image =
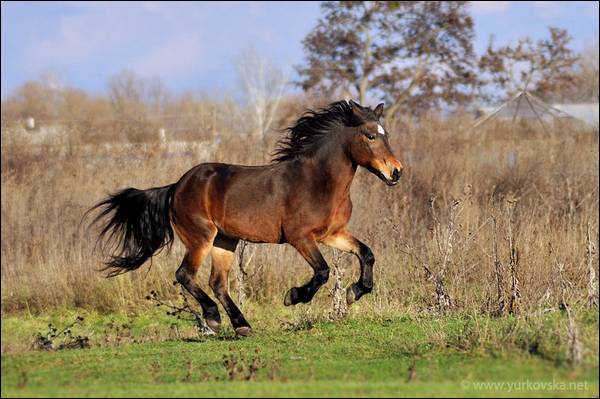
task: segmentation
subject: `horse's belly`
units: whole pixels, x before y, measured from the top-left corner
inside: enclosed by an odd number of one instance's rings
[[[261,243],[281,243],[281,229],[271,222],[271,223],[261,218],[256,218],[240,217],[233,220],[228,220],[215,223],[220,233],[232,237],[245,240],[250,242]]]
[[[222,215],[215,221],[220,233],[252,242],[275,243],[281,242],[282,238],[281,220],[279,216],[280,210],[275,208],[269,200],[249,196],[242,199],[238,198],[232,201],[227,201],[224,205]]]

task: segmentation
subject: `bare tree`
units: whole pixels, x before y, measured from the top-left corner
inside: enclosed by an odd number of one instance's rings
[[[555,96],[562,102],[598,102],[600,97],[599,92],[600,81],[599,78],[599,60],[600,62],[599,49],[598,34],[596,33],[594,44],[585,46],[577,61],[573,66],[573,71],[569,73],[573,76],[573,85],[569,88],[561,93],[556,93]]]
[[[573,67],[579,58],[568,46],[571,40],[566,30],[550,27],[550,38],[540,40],[535,44],[530,37],[524,37],[519,40],[516,46],[506,46],[495,48],[493,35],[491,36],[487,51],[481,58],[479,64],[482,71],[489,73],[490,78],[488,83],[508,92],[508,96],[519,91],[528,91],[546,100],[552,100],[553,93],[562,92],[573,85]]]
[[[248,106],[252,116],[254,124],[253,135],[258,139],[262,141],[272,124],[281,100],[285,92],[289,77],[289,72],[283,72],[272,64],[267,58],[257,53],[254,49],[243,52],[238,61],[238,69],[246,91]]]
[[[353,90],[361,103],[366,103],[368,92],[387,102],[386,115],[393,117],[402,107],[418,114],[422,109],[439,105],[441,101],[450,104],[462,104],[469,100],[472,87],[477,83],[474,69],[476,62],[472,47],[474,32],[467,2],[453,1],[329,1],[323,3],[324,18],[319,20],[317,27],[303,40],[306,64],[297,68],[302,79],[298,84],[305,90],[315,90],[330,95],[337,90],[348,91]]]
[[[105,117],[108,111],[105,99],[101,97],[90,97],[85,91],[74,88],[67,83],[66,79],[52,72],[45,72],[36,79],[27,81],[17,88],[14,93],[2,102],[2,118],[9,117],[15,120],[24,120],[30,117],[37,121],[46,121],[87,119],[92,114],[100,114]]]
[[[161,79],[156,77],[149,79],[143,78],[131,71],[123,71],[118,74],[113,76],[109,80],[109,97],[115,113],[121,117],[134,118],[138,119],[148,116],[149,113],[156,115],[166,108],[171,100],[171,92],[164,84]]]

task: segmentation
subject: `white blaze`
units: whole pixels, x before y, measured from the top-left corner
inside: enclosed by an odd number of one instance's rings
[[[378,130],[379,134],[385,135],[385,132],[382,126],[380,125],[378,125]]]

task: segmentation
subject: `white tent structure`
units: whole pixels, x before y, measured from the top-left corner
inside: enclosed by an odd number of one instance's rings
[[[594,103],[570,104],[554,104],[553,106],[561,111],[562,111],[577,119],[587,122],[589,125],[597,127],[599,126],[599,111],[600,107],[598,102]]]
[[[482,116],[475,121],[473,127],[476,128],[495,118],[512,119],[513,125],[517,119],[524,119],[532,121],[536,120],[540,122],[547,133],[549,131],[547,127],[557,119],[568,119],[582,122],[589,123],[573,116],[553,106],[546,103],[542,100],[525,91],[520,91],[501,106]],[[487,110],[483,109],[484,113]]]

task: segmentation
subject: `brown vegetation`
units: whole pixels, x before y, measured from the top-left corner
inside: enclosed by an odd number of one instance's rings
[[[597,303],[599,196],[598,130],[577,131],[566,128],[552,136],[535,129],[488,123],[483,130],[473,131],[469,120],[442,120],[424,118],[421,122],[387,126],[395,154],[404,164],[405,172],[399,185],[389,188],[365,170],[360,170],[351,190],[355,209],[349,227],[376,255],[374,292],[355,305],[377,313],[412,313],[462,310],[502,314],[529,312],[577,304]],[[218,145],[211,141],[176,149],[156,140],[128,139],[129,143],[107,147],[105,140],[81,123],[60,127],[69,132],[67,142],[34,145],[16,140],[18,127],[13,124],[2,126],[1,182],[2,198],[2,315],[24,312],[38,313],[61,307],[91,309],[107,312],[148,306],[144,298],[153,289],[162,297],[177,296],[178,290],[173,287],[174,273],[182,259],[183,247],[176,241],[169,254],[165,250],[140,270],[110,279],[104,278],[102,259],[93,252],[97,231],[87,231],[87,221],[81,222],[84,212],[110,192],[127,187],[146,188],[173,183],[197,162],[214,161],[244,164],[267,163],[274,140],[257,143],[238,130],[221,129]],[[231,280],[233,298],[268,306],[282,306],[285,291],[309,277],[311,270],[301,257],[286,245],[248,244],[242,260],[246,274],[238,276],[237,260]],[[325,258],[344,274],[333,279],[314,298],[328,312],[335,283],[344,287],[358,278],[359,267],[354,257],[324,250]],[[130,124],[129,128],[140,137],[154,137],[154,126]],[[200,271],[199,284],[208,281],[208,266]]]

